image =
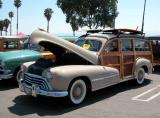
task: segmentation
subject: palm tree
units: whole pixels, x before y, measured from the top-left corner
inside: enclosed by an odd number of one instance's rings
[[[47,21],[47,32],[49,32],[49,23],[53,13],[53,10],[50,8],[48,8],[44,10],[44,16],[46,17]]]
[[[18,8],[22,5],[21,0],[14,0],[14,5],[17,9],[17,35],[18,33]]]
[[[1,33],[0,33],[2,37],[2,32],[4,28],[4,21],[2,20],[0,20],[0,29]]]
[[[0,0],[0,8],[2,8],[2,3],[3,5],[2,1],[3,0]]]
[[[11,23],[10,24],[10,35],[12,35],[12,19],[14,16],[14,14],[11,10],[8,14],[10,18]]]
[[[10,20],[8,19],[4,19],[4,28],[5,26],[6,36],[7,34],[7,30],[10,23]]]

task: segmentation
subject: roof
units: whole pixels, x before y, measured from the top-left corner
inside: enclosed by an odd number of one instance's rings
[[[160,36],[150,36],[146,37],[146,39],[153,40],[160,40]]]
[[[142,32],[137,30],[131,29],[113,29],[109,30],[102,30],[103,33],[111,33],[116,35],[123,34],[133,35],[140,34],[144,34]]]
[[[24,40],[28,39],[28,36],[0,36],[0,40],[9,41],[15,41],[20,40]]]
[[[97,33],[93,33],[95,34],[91,34],[86,37],[98,37],[102,38],[109,39],[116,37],[117,37],[117,36],[113,34],[109,34]]]
[[[110,30],[89,30],[90,34],[83,35],[80,37],[96,37],[103,38],[100,40],[107,39],[109,40],[114,38],[117,37],[143,37],[144,36],[142,32],[140,31],[135,30],[131,29],[112,29]],[[91,33],[92,32],[94,33]]]

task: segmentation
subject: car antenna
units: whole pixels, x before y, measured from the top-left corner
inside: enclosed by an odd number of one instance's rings
[[[144,20],[145,14],[146,4],[146,0],[144,2],[144,8],[143,13],[142,24],[142,28],[141,31],[143,35],[144,27]]]

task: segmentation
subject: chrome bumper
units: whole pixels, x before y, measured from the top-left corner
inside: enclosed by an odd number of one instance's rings
[[[20,91],[26,93],[28,95],[33,95],[31,96],[35,97],[39,95],[53,97],[64,97],[68,95],[68,92],[66,91],[60,92],[52,91],[48,91],[42,90],[37,86],[35,85],[29,86],[24,83],[22,79],[21,81],[20,79],[19,86]]]
[[[6,75],[0,75],[0,80],[5,79],[9,79],[13,77],[13,74],[8,74]]]
[[[4,73],[2,74],[0,74],[0,80],[5,79],[9,79],[13,77],[13,74],[10,73],[10,70],[0,70],[0,71]]]

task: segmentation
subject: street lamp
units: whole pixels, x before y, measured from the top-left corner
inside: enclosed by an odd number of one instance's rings
[[[141,32],[143,33],[144,27],[144,22],[145,12],[146,4],[146,0],[144,2],[144,8],[143,13],[142,26]]]

